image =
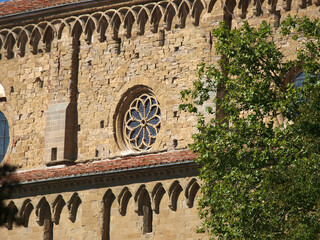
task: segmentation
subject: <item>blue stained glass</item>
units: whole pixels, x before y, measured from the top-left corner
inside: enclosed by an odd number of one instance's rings
[[[160,121],[161,120],[157,117],[155,117],[151,119],[150,118],[149,123],[155,125],[159,123]]]
[[[0,113],[0,120],[7,122],[7,120],[5,116],[1,111]]]
[[[140,125],[140,122],[136,121],[130,121],[128,124],[128,125],[130,128],[134,128]]]
[[[157,110],[157,106],[152,106],[151,109],[150,114],[149,112],[148,118],[150,118],[154,116]]]
[[[5,144],[5,139],[4,138],[0,138],[0,147],[1,145],[0,150],[0,155],[3,156],[5,155],[5,152],[3,147]]]
[[[5,116],[1,111],[0,114],[0,162],[2,161],[7,151],[8,146],[10,138],[9,133],[9,129],[8,122]]]
[[[141,120],[141,116],[140,115],[136,109],[132,109],[131,111],[131,115],[136,118],[136,119]]]
[[[151,106],[150,101],[150,99],[147,99],[145,103],[145,112],[146,110],[145,116],[148,116],[150,109],[150,104]]]
[[[144,128],[145,136],[145,143],[147,143],[148,145],[149,141],[149,133],[146,128],[145,130]]]
[[[146,150],[151,148],[151,146],[155,141],[155,139],[160,128],[160,111],[157,100],[151,96],[147,94],[142,94],[139,98],[135,99],[131,105],[126,115],[126,120],[124,125],[126,129],[126,136],[128,141],[132,147],[136,150]]]
[[[137,143],[139,147],[142,142],[143,137],[144,133],[144,129],[143,128],[141,132],[140,130],[140,133],[137,139]]]
[[[295,78],[294,83],[294,87],[297,88],[302,87],[304,81],[306,76],[304,72],[302,72]]]
[[[145,117],[144,112],[144,106],[142,101],[139,101],[138,104],[138,109],[142,117]]]
[[[5,135],[5,131],[6,123],[5,125],[6,120],[4,120],[0,119],[0,136],[4,136]]]
[[[143,149],[143,150],[147,148],[144,144],[143,146],[142,144],[141,149]]]
[[[141,99],[146,100],[147,98],[146,94],[145,96],[144,94],[141,98]]]
[[[149,125],[147,127],[151,135],[152,136],[156,136],[156,130],[153,126]]]
[[[134,129],[131,133],[130,139],[132,139],[136,137],[139,133],[141,129],[141,127],[137,127],[139,128]]]

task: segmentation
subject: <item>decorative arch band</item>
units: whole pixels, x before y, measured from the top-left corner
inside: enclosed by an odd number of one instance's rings
[[[53,39],[60,39],[64,30],[68,33],[69,37],[80,37],[83,33],[88,44],[90,44],[93,35],[95,35],[99,41],[111,41],[117,40],[123,37],[130,38],[134,31],[138,35],[142,35],[148,30],[155,33],[161,30],[170,30],[174,19],[176,19],[180,28],[184,28],[188,18],[196,27],[201,21],[201,16],[205,13],[211,13],[217,2],[216,0],[164,0],[166,1],[153,2],[114,9],[110,9],[103,11],[57,19],[41,22],[37,24],[29,24],[25,26],[17,26],[10,29],[0,29],[0,51],[4,50],[5,56],[9,59],[18,55],[22,58],[26,53],[26,49],[29,48],[31,53],[35,54],[41,51],[50,51]],[[250,5],[255,15],[260,15],[263,9],[267,9],[268,12],[273,13],[279,8],[289,12],[293,1],[283,1],[255,1],[251,3],[247,1],[240,1],[238,8],[240,9],[240,17],[244,18]],[[223,12],[228,4],[229,0],[226,0],[217,7]],[[298,0],[298,7],[305,8],[309,4],[304,4],[304,0]],[[320,2],[315,1],[314,4],[319,6]],[[228,9],[228,12],[233,11],[233,9]]]

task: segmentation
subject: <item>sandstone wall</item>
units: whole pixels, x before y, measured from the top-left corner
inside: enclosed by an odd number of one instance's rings
[[[281,46],[286,57],[293,58],[297,44],[279,36],[279,23],[289,14],[307,15],[312,18],[319,16],[318,2],[296,1],[232,2],[234,1],[191,1],[175,1],[111,3],[106,6],[35,18],[27,18],[22,21],[0,25],[0,82],[5,89],[6,101],[0,103],[0,109],[9,121],[11,141],[4,162],[17,165],[23,171],[39,168],[59,171],[59,167],[46,168],[46,165],[85,163],[89,161],[109,161],[120,156],[139,154],[129,149],[121,140],[121,114],[133,90],[140,88],[152,92],[159,103],[161,110],[161,127],[155,143],[147,153],[174,152],[187,147],[195,128],[195,117],[178,111],[181,90],[191,86],[196,77],[197,63],[215,63],[218,59],[213,50],[213,40],[209,32],[223,19],[232,27],[240,26],[245,19],[254,27],[265,20],[274,26],[276,42]],[[7,228],[0,228],[1,238],[6,239],[104,239],[208,239],[205,235],[197,234],[196,230],[200,223],[197,213],[197,201],[192,202],[199,194],[199,185],[195,177],[197,173],[188,174],[184,172],[174,171],[168,174],[162,170],[154,177],[147,168],[142,177],[134,178],[137,169],[126,176],[125,180],[114,174],[111,181],[98,180],[93,175],[79,176],[80,180],[68,172],[61,171],[61,178],[23,183],[8,203],[13,213],[23,217],[23,226],[17,226],[7,223]],[[151,232],[146,221],[146,214],[152,208]],[[53,233],[52,237],[43,235]]]
[[[217,59],[212,48],[213,40],[210,36],[211,29],[224,19],[233,27],[241,25],[243,20],[248,20],[251,25],[258,25],[264,19],[275,27],[276,35],[275,39],[283,49],[285,56],[292,57],[296,44],[284,39],[277,33],[279,24],[287,14],[309,15],[312,19],[318,15],[317,3],[312,4],[301,1],[270,3],[265,2],[261,5],[254,3],[247,5],[243,3],[236,5],[231,2],[199,1],[189,3],[182,1],[166,1],[155,3],[147,3],[125,7],[107,6],[104,10],[86,14],[56,19],[52,16],[23,25],[23,22],[17,22],[17,26],[0,30],[1,76],[0,81],[6,92],[7,101],[0,104],[1,109],[9,120],[11,141],[4,161],[26,169],[43,166],[52,162],[51,155],[58,142],[58,160],[68,160],[81,162],[94,159],[107,159],[133,152],[121,144],[117,132],[118,114],[122,111],[119,107],[131,88],[142,86],[150,88],[161,105],[161,128],[151,152],[184,148],[191,142],[191,135],[194,131],[195,118],[177,111],[180,100],[180,91],[191,85],[196,76],[197,63],[214,63]],[[58,106],[62,104],[68,109],[60,122],[50,112],[50,106]]]
[[[185,240],[208,239],[205,234],[196,233],[196,228],[201,225],[197,213],[197,199],[199,195],[199,186],[191,171],[178,170],[169,172],[160,172],[155,175],[147,172],[137,177],[133,174],[126,177],[109,178],[108,183],[101,179],[91,178],[91,182],[76,179],[69,183],[58,181],[32,187],[24,187],[15,192],[16,197],[8,202],[12,210],[17,208],[17,216],[21,216],[23,220],[23,225],[10,224],[0,228],[1,238],[11,240],[20,238],[29,239],[52,239],[44,237],[46,219],[52,219],[53,239],[143,239],[147,238],[154,239],[181,239]],[[151,232],[143,233],[144,216],[139,211],[143,191],[149,196],[152,210]],[[108,210],[110,220],[106,218]],[[172,178],[175,174],[176,178]]]

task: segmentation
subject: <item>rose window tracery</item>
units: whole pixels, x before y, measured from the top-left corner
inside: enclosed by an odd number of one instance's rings
[[[160,125],[161,121],[160,119],[161,115],[159,104],[155,97],[149,94],[145,93],[136,98],[132,101],[129,108],[125,114],[123,123],[124,127],[124,137],[125,141],[130,148],[136,151],[142,151],[150,149],[155,142],[158,133],[160,129]]]

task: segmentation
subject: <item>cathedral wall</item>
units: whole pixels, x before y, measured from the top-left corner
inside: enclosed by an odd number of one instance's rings
[[[52,25],[57,31],[49,45],[44,42],[46,33],[42,33],[40,40],[30,47],[27,41],[24,50],[17,43],[10,49],[1,49],[2,56],[1,65],[1,82],[5,89],[7,100],[0,106],[8,115],[11,138],[5,161],[18,166],[23,169],[27,169],[44,166],[50,162],[50,148],[55,147],[49,144],[47,148],[47,141],[56,142],[62,141],[68,133],[67,127],[57,122],[62,117],[52,114],[58,104],[76,102],[77,116],[70,114],[72,118],[76,118],[76,145],[69,146],[77,151],[72,159],[81,162],[116,157],[133,153],[119,139],[121,134],[118,126],[122,120],[118,118],[119,112],[125,111],[120,106],[129,90],[141,86],[150,89],[159,103],[161,110],[161,127],[155,143],[148,152],[154,152],[186,148],[191,141],[191,136],[194,131],[195,117],[179,111],[178,108],[181,103],[180,92],[190,86],[196,78],[197,65],[202,62],[212,62],[212,44],[210,34],[212,28],[222,17],[204,13],[206,21],[200,22],[200,26],[195,26],[189,15],[182,28],[177,16],[173,17],[170,29],[166,30],[161,23],[157,32],[150,32],[150,24],[146,24],[144,34],[139,34],[133,29],[130,37],[125,36],[123,26],[119,27],[119,33],[118,40],[114,40],[106,33],[107,40],[99,42],[99,35],[96,28],[90,35],[83,30],[74,26],[71,30],[56,23]],[[79,49],[75,49],[75,39],[79,39]],[[65,122],[71,122],[70,118],[65,117]],[[73,55],[77,50],[79,55]],[[63,161],[66,156],[60,156]],[[49,135],[50,131],[56,131]]]
[[[83,186],[77,181],[74,183],[79,186],[79,190],[75,192],[69,191],[45,194],[41,191],[41,187],[38,188],[36,196],[18,197],[10,200],[11,204],[17,208],[17,216],[22,216],[23,220],[23,224],[18,226],[14,223],[11,228],[0,227],[0,235],[6,239],[11,240],[20,238],[31,239],[44,239],[45,225],[45,219],[50,218],[52,221],[52,239],[134,239],[179,239],[184,240],[203,239],[207,239],[207,235],[200,233],[196,233],[197,228],[201,223],[197,215],[197,199],[200,193],[196,179],[192,177],[181,176],[174,179],[163,180],[151,177],[148,182],[141,181],[123,184],[117,180],[109,187],[102,187],[80,190]],[[145,221],[143,213],[139,212],[139,203],[143,190],[147,195],[152,209],[151,227],[150,232],[144,232],[144,223]],[[110,222],[106,220],[106,209],[109,209]],[[110,203],[107,197],[110,193],[114,197]],[[47,203],[49,207],[47,214],[44,207]],[[157,190],[161,189],[162,193],[157,197]],[[196,185],[196,190],[190,190]],[[52,185],[51,190],[56,190]],[[127,192],[129,197],[125,198]]]
[[[4,161],[26,169],[64,163],[82,162],[116,157],[135,153],[123,139],[122,119],[131,102],[125,99],[136,97],[132,90],[141,88],[150,91],[157,100],[161,110],[161,126],[154,143],[147,152],[155,152],[186,148],[194,131],[195,118],[177,110],[180,103],[180,92],[190,86],[196,78],[197,65],[202,62],[214,63],[219,59],[213,49],[213,39],[209,32],[223,20],[233,19],[229,23],[231,27],[239,27],[245,19],[254,27],[265,20],[275,27],[275,40],[288,58],[293,58],[296,44],[280,36],[278,27],[282,19],[291,14],[307,15],[312,18],[318,15],[317,5],[297,1],[259,4],[253,3],[235,5],[229,2],[201,1],[197,0],[190,5],[184,2],[164,2],[117,8],[58,19],[51,19],[37,23],[18,26],[0,31],[1,76],[0,80],[6,92],[6,101],[0,103],[0,109],[8,118],[10,130],[10,142]]]
[[[24,58],[16,58],[7,60],[4,57],[1,61],[0,75],[1,83],[5,90],[7,101],[1,103],[0,109],[5,115],[9,122],[10,134],[11,139],[7,153],[6,162],[21,167],[36,167],[42,165],[43,159],[45,124],[45,112],[48,106],[48,90],[51,79],[50,66],[54,66],[54,61],[49,54],[42,54],[38,55],[29,55]]]
[[[81,41],[79,76],[79,88],[78,113],[81,130],[78,134],[79,146],[78,160],[99,157],[111,157],[128,153],[128,149],[120,149],[115,135],[116,131],[115,126],[118,114],[122,109],[116,108],[130,89],[140,85],[151,88],[160,105],[161,111],[161,128],[155,144],[150,151],[155,152],[162,150],[172,150],[176,148],[186,148],[191,139],[191,135],[194,130],[195,118],[180,112],[178,108],[181,103],[180,91],[190,86],[196,78],[197,65],[203,61],[209,61],[211,55],[209,42],[210,30],[205,28],[190,26],[183,29],[174,29],[164,33],[163,44],[159,40],[161,33],[154,34],[150,32],[142,36],[133,36],[129,39],[124,38],[120,45],[120,54],[113,53],[109,45],[104,42],[100,42],[94,39],[92,45],[87,45],[85,41]],[[104,128],[100,127],[100,121],[104,121]],[[176,139],[177,145],[173,146]],[[98,150],[98,156],[95,155]]]
[[[192,86],[193,80],[197,79],[197,65],[202,62],[215,64],[219,59],[213,49],[213,39],[210,32],[222,20],[226,20],[230,27],[239,27],[245,19],[253,26],[258,26],[264,19],[274,27],[276,42],[288,59],[293,58],[298,42],[290,41],[279,34],[279,23],[289,14],[306,15],[313,18],[318,16],[318,4],[304,1],[239,1],[178,1],[166,1],[122,4],[90,9],[58,18],[47,16],[19,22],[13,27],[0,26],[0,82],[4,88],[6,99],[0,101],[0,110],[8,119],[10,131],[10,141],[6,156],[2,162],[17,165],[19,169],[18,175],[30,175],[38,169],[42,169],[43,178],[37,178],[37,173],[15,188],[12,199],[5,202],[10,206],[11,212],[22,219],[22,225],[17,226],[8,220],[7,227],[0,227],[0,238],[11,240],[20,238],[31,239],[133,239],[207,239],[207,235],[195,233],[201,222],[198,216],[196,199],[200,194],[195,165],[191,165],[194,173],[187,174],[181,170],[169,173],[163,170],[169,166],[176,167],[189,159],[180,156],[170,157],[182,149],[186,149],[195,130],[196,117],[179,111],[180,91]],[[143,94],[151,99],[156,99],[161,123],[154,141],[141,151],[132,150],[132,145],[125,137],[126,132],[124,120],[131,104]],[[153,154],[144,166],[138,158],[133,165],[125,158],[139,155]],[[164,151],[168,154],[161,159],[163,166],[156,161],[156,154],[161,155]],[[98,165],[92,171],[91,166],[98,162],[112,162],[112,164]],[[124,166],[109,167],[120,159]],[[142,167],[146,171],[139,177],[135,177]],[[129,169],[124,178],[119,172]],[[89,171],[77,172],[77,167]],[[152,167],[160,169],[157,175]]]

